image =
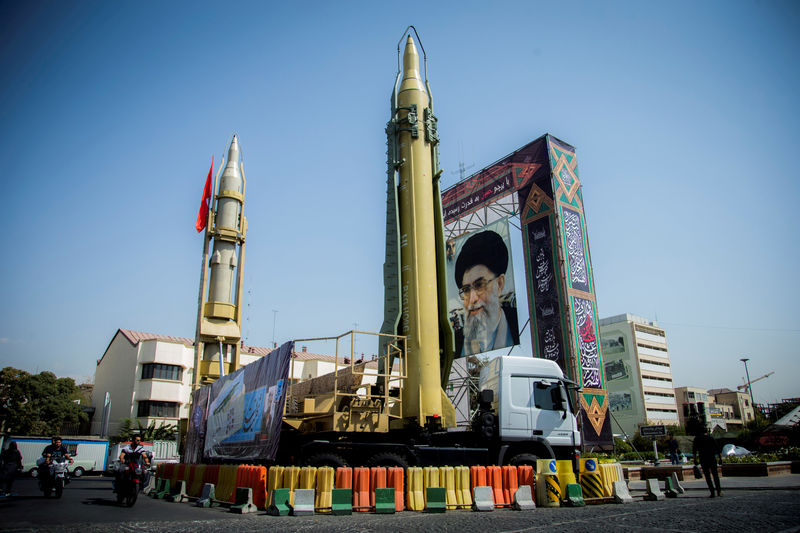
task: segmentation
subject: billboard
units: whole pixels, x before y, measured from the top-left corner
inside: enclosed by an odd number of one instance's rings
[[[584,446],[606,446],[612,443],[609,414],[609,399],[607,395],[601,345],[599,341],[597,307],[577,158],[573,147],[547,134],[532,143],[540,147],[544,172],[537,172],[519,191],[520,214],[525,252],[527,288],[531,319],[531,332],[534,355],[555,361],[573,379],[580,384],[582,391],[578,396]],[[630,403],[631,397],[620,395],[613,397],[617,410],[625,410]],[[612,367],[618,374],[622,369]]]
[[[186,462],[195,463],[211,459],[260,460],[274,460],[278,447],[293,342],[287,342],[260,359],[194,392],[185,451]]]
[[[519,330],[508,220],[504,218],[487,225],[480,229],[448,240],[446,246],[448,313],[455,336],[455,358],[463,357],[519,344]]]

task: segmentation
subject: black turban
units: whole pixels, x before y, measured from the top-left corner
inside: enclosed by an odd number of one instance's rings
[[[460,289],[465,271],[477,265],[484,265],[497,276],[505,274],[508,264],[508,251],[502,237],[494,231],[483,231],[470,236],[462,248],[456,261],[455,272],[455,282]]]

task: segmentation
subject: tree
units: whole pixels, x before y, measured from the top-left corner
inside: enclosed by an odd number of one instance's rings
[[[72,378],[58,378],[51,372],[45,371],[35,375],[12,367],[7,367],[0,370],[0,419],[4,422],[6,431],[22,435],[51,435],[59,433],[64,424],[77,424],[89,418],[73,400],[80,397],[80,391]]]
[[[178,430],[177,425],[167,424],[156,426],[156,422],[152,422],[149,426],[145,427],[139,422],[131,418],[123,418],[119,427],[119,433],[117,437],[120,441],[131,440],[133,436],[138,435],[145,441],[166,440],[173,440]],[[135,423],[138,428],[133,428]]]

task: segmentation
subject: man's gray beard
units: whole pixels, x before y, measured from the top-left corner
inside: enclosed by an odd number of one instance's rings
[[[494,313],[492,317],[485,307],[476,315],[471,315],[467,312],[465,319],[464,334],[465,352],[474,354],[489,349],[489,344],[490,336],[496,328],[499,313]]]

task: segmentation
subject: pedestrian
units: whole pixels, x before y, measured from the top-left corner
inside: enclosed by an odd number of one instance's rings
[[[710,492],[710,497],[715,497],[715,488],[716,490],[716,496],[722,496],[718,471],[717,466],[717,456],[721,465],[721,456],[717,442],[712,436],[708,434],[708,429],[703,427],[701,434],[695,437],[693,444],[694,464],[697,465],[699,460],[701,466]],[[712,475],[713,477],[713,486],[712,483]]]
[[[679,465],[679,453],[680,453],[678,440],[677,442],[676,438],[672,435],[669,441],[670,460],[672,465]]]
[[[23,470],[22,460],[22,456],[17,446],[17,442],[11,441],[0,457],[2,462],[2,466],[0,472],[3,478],[3,485],[2,496],[11,496],[16,494],[12,492],[12,486],[17,472]]]

